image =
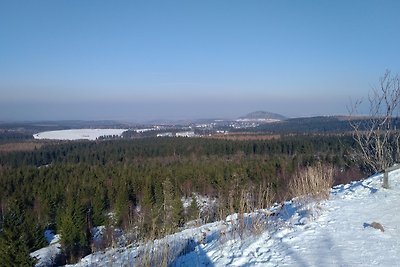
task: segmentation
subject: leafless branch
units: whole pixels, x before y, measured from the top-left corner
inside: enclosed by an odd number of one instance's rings
[[[369,113],[367,117],[355,120],[354,116],[359,114],[359,108],[363,101],[359,100],[351,104],[349,111],[350,116],[354,118],[349,120],[351,126],[353,130],[353,137],[358,146],[354,150],[354,156],[374,172],[382,170],[388,167],[400,158],[399,135],[395,123],[399,113],[400,97],[400,80],[398,75],[392,75],[390,71],[386,71],[384,75],[380,79],[378,87],[373,87],[368,97],[369,107]]]

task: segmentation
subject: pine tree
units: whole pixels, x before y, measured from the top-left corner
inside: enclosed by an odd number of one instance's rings
[[[162,184],[163,188],[163,206],[164,222],[165,226],[169,227],[173,226],[171,224],[173,216],[173,199],[174,195],[172,183],[168,177]]]
[[[116,217],[117,223],[119,225],[124,225],[126,224],[125,220],[127,217],[129,210],[129,204],[128,193],[126,189],[127,188],[120,188],[120,189],[116,198],[116,201],[114,209]]]
[[[92,202],[92,216],[93,226],[100,226],[105,224],[106,220],[105,211],[106,207],[104,197],[105,199],[103,192],[99,189],[95,191],[97,192],[96,193]]]
[[[25,213],[20,202],[14,202],[8,209],[4,217],[0,234],[0,257],[2,266],[34,266],[35,260],[28,255],[35,248],[31,244],[35,243],[34,237],[30,233],[32,225],[27,224]]]
[[[77,199],[73,199],[70,196],[67,200],[66,206],[64,210],[61,214],[59,229],[61,234],[61,240],[66,258],[71,262],[75,261],[89,252],[89,238],[90,236],[88,226],[88,220],[87,215],[83,206],[79,203]]]
[[[13,226],[5,223],[0,236],[0,256],[3,266],[31,266],[34,264],[34,260],[29,256],[29,251],[27,243],[26,238],[22,233],[17,232],[18,225]]]
[[[47,245],[47,242],[44,236],[44,228],[35,221],[34,217],[30,214],[31,215],[25,215],[24,231],[27,235],[28,243],[29,250],[32,251],[39,249]]]
[[[193,220],[199,218],[199,210],[195,197],[192,197],[190,205],[188,208],[187,212],[187,216],[188,220]]]
[[[163,206],[164,214],[164,229],[167,233],[173,231],[178,227],[182,225],[183,221],[183,205],[180,198],[180,195],[176,193],[171,182],[168,177],[163,183],[163,190],[164,202]]]
[[[183,204],[179,195],[177,194],[175,194],[172,205],[173,205],[172,212],[172,223],[174,227],[174,228],[182,226],[184,221],[184,211]]]
[[[143,189],[143,194],[142,199],[140,204],[141,208],[140,209],[140,213],[142,218],[141,221],[144,232],[148,232],[151,228],[152,227],[153,213],[154,198],[153,197],[151,187],[149,184],[146,184]]]

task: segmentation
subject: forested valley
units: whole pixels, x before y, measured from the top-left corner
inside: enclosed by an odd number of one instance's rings
[[[208,222],[218,220],[229,214],[239,210],[240,198],[245,196],[253,209],[266,207],[274,202],[280,202],[292,197],[287,186],[296,173],[306,167],[318,163],[335,167],[335,183],[341,183],[361,177],[363,171],[358,163],[352,160],[349,150],[356,145],[351,135],[287,135],[271,140],[253,140],[233,141],[202,138],[148,138],[129,140],[63,142],[46,144],[32,151],[0,152],[0,257],[5,266],[31,266],[34,262],[29,253],[45,245],[44,230],[49,229],[61,234],[62,254],[58,260],[59,264],[75,262],[86,254],[115,245],[115,228],[125,232],[130,244],[156,238],[183,228],[190,221]],[[185,208],[181,199],[194,199],[195,194],[216,200],[217,205],[201,210],[194,200]],[[96,226],[105,226],[107,235],[101,244],[93,243],[91,229]],[[263,196],[267,193],[274,197],[267,199]]]

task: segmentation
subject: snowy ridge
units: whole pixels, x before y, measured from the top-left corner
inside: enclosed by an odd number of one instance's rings
[[[322,202],[305,202],[298,199],[275,205],[269,209],[258,211],[244,215],[244,227],[240,229],[240,222],[237,214],[230,215],[224,220],[185,230],[158,240],[137,246],[131,246],[110,249],[88,255],[74,266],[138,266],[147,263],[158,265],[163,262],[167,263],[171,266],[374,266],[397,266],[400,259],[398,252],[400,245],[400,208],[398,204],[400,200],[400,171],[394,171],[389,175],[390,189],[382,189],[382,175],[376,175],[364,180],[336,186],[332,189],[330,199]],[[384,227],[384,233],[370,226],[372,222],[378,222]],[[254,225],[260,226],[261,231],[254,231]]]

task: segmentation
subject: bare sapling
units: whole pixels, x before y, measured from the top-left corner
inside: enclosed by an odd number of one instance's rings
[[[362,117],[360,111],[363,101],[358,100],[350,106],[349,111],[350,117],[349,122],[353,132],[353,137],[356,143],[356,147],[352,151],[353,160],[361,162],[367,169],[374,173],[381,171],[391,166],[400,160],[400,151],[399,140],[400,136],[397,127],[399,123],[398,119],[400,103],[400,79],[398,75],[392,75],[390,71],[386,71],[380,81],[378,86],[373,88],[370,93],[368,98],[369,110],[369,114],[364,114]]]

